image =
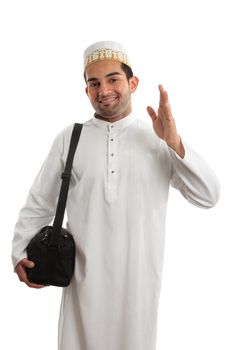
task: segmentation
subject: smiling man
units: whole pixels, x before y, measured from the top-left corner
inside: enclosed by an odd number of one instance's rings
[[[129,80],[122,68],[122,63],[113,61],[100,61],[89,66],[86,70],[85,76],[87,84],[86,91],[92,105],[96,112],[96,117],[103,120],[114,122],[127,116],[132,111],[131,98],[131,94],[136,90],[138,83],[138,79],[133,75]]]
[[[148,105],[147,110],[152,122],[152,126],[139,119],[132,110],[131,95],[137,90],[138,78],[134,76],[126,50],[118,42],[97,42],[86,49],[84,56],[84,75],[86,83],[86,93],[95,111],[94,117],[85,121],[73,164],[72,177],[67,206],[68,227],[74,238],[76,246],[76,258],[74,275],[69,286],[63,289],[59,323],[59,350],[155,350],[156,338],[156,326],[162,273],[166,211],[170,185],[178,189],[186,200],[201,208],[212,208],[219,198],[219,186],[215,175],[203,159],[186,144],[178,134],[166,91],[159,84],[160,100],[158,112]],[[12,257],[14,266],[20,280],[24,282],[30,287],[38,288],[43,287],[32,283],[26,278],[25,267],[33,268],[34,262],[27,260],[26,248],[29,241],[41,228],[51,222],[55,212],[60,182],[60,175],[63,171],[73,125],[63,130],[56,138],[45,162],[31,188],[25,205],[21,211],[15,228]]]

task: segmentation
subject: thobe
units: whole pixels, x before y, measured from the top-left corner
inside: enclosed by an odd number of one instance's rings
[[[203,208],[209,208],[216,204],[219,194],[218,182],[213,172],[207,165],[204,160],[185,144],[185,156],[183,160],[160,139],[156,136],[152,126],[131,114],[121,120],[111,123],[94,118],[85,122],[73,163],[72,177],[67,205],[68,228],[74,237],[76,245],[75,271],[70,285],[63,290],[60,312],[58,346],[59,350],[155,350],[157,313],[161,282],[164,248],[164,238],[166,210],[170,184],[179,190],[190,203]],[[26,202],[20,213],[15,229],[12,258],[14,266],[26,256],[25,249],[30,239],[45,225],[49,224],[53,218],[60,186],[60,175],[64,167],[73,125],[61,132],[56,138],[49,154],[33,184]]]

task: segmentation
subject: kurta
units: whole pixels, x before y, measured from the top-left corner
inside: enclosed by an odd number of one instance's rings
[[[116,122],[112,123],[93,118],[84,123],[82,132],[74,160],[67,206],[68,229],[73,235],[76,245],[75,271],[70,285],[63,290],[60,312],[58,346],[59,350],[155,350],[156,336],[156,325],[163,261],[166,211],[170,183],[191,203],[202,208],[212,207],[217,202],[219,194],[219,185],[214,173],[207,165],[204,160],[185,144],[185,156],[183,160],[156,135],[152,127],[132,113],[126,117]],[[56,137],[49,154],[31,188],[25,205],[21,210],[15,229],[12,258],[14,266],[22,259],[26,257],[25,248],[32,237],[44,226],[50,223],[54,217],[60,186],[60,175],[64,168],[73,124],[65,129]]]

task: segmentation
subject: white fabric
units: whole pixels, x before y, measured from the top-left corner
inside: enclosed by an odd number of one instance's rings
[[[163,260],[166,208],[170,183],[177,188],[189,202],[203,208],[209,208],[217,202],[219,194],[219,187],[215,175],[202,159],[185,144],[185,156],[183,160],[162,141],[158,139],[150,125],[131,114],[125,118],[112,124],[95,118],[85,122],[74,160],[73,173],[67,206],[68,228],[73,235],[76,243],[76,259],[75,272],[70,285],[63,290],[59,324],[59,350],[155,350],[157,313],[161,282]],[[72,125],[58,135],[44,164],[31,189],[26,203],[20,214],[15,230],[12,256],[14,266],[25,256],[25,248],[32,237],[39,229],[51,222],[54,214],[60,185],[59,180],[68,150]]]
[[[84,59],[85,61],[87,57],[97,50],[106,49],[110,49],[118,52],[118,51],[123,53],[127,55],[126,48],[119,43],[114,41],[100,41],[94,43],[88,47],[86,49],[84,52]]]

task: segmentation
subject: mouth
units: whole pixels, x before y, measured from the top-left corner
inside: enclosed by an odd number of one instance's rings
[[[114,103],[117,99],[118,101],[118,97],[116,96],[105,96],[107,97],[102,97],[98,98],[98,103],[106,105],[107,105]]]

